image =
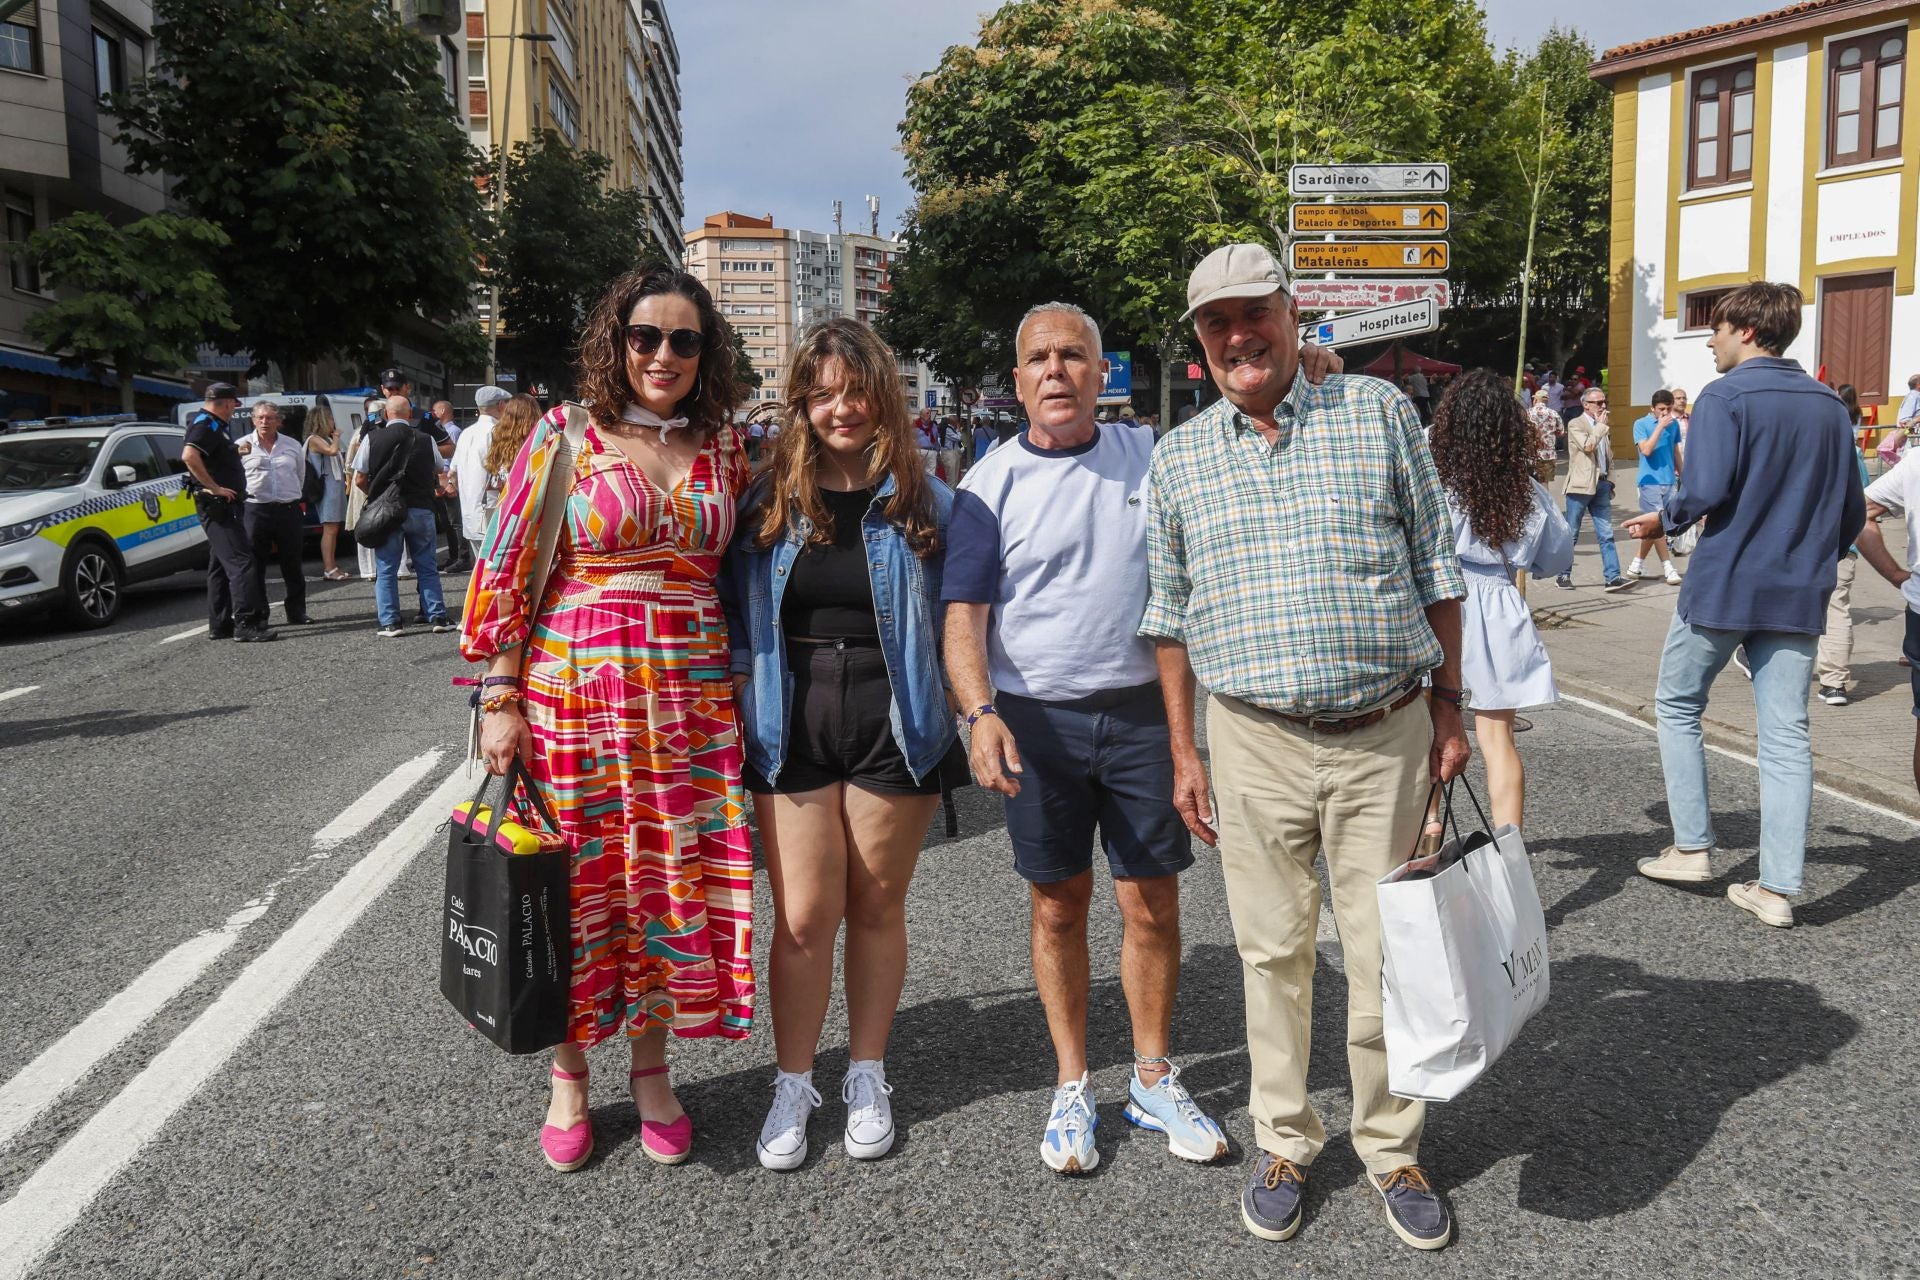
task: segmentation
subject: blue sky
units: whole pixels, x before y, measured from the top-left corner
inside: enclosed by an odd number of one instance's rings
[[[850,229],[865,225],[865,195],[879,196],[882,231],[892,233],[911,200],[895,133],[906,87],[914,76],[934,66],[947,45],[971,41],[982,15],[998,6],[975,0],[669,0],[669,12],[682,57],[685,199],[689,226],[727,207],[754,216],[771,212],[782,226],[830,230],[832,200],[843,200]],[[1555,23],[1580,29],[1598,49],[1766,11],[1785,0],[1486,0],[1489,28],[1496,46],[1528,45]]]

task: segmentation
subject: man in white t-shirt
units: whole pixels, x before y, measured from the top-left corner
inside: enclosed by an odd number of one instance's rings
[[[511,398],[511,393],[496,385],[486,385],[475,391],[475,405],[480,415],[457,439],[451,465],[455,476],[460,508],[462,534],[470,549],[470,561],[477,563],[499,492],[485,466],[496,424],[494,410]]]
[[[1882,576],[1901,589],[1906,602],[1903,655],[1908,661],[1915,716],[1920,718],[1920,577],[1914,576],[1920,572],[1920,460],[1920,454],[1909,453],[1865,489],[1867,520],[1856,544],[1859,554]],[[1878,519],[1893,512],[1905,516],[1907,567],[1902,567],[1889,551],[1879,528]],[[1920,722],[1916,723],[1913,763],[1915,786],[1920,791]]]

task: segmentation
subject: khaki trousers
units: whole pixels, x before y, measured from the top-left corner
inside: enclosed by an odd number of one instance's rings
[[[1816,658],[1816,675],[1819,686],[1846,689],[1851,682],[1850,662],[1853,645],[1853,630],[1850,603],[1858,562],[1857,553],[1850,553],[1838,562],[1836,586],[1829,599],[1824,632],[1818,643]]]
[[[1325,1129],[1308,1100],[1307,1085],[1317,927],[1322,896],[1313,863],[1324,848],[1348,987],[1347,1045],[1353,1095],[1352,1142],[1367,1169],[1378,1176],[1417,1161],[1425,1105],[1389,1095],[1382,1025],[1380,922],[1375,891],[1377,880],[1409,857],[1419,833],[1430,783],[1431,720],[1424,700],[1415,701],[1367,729],[1345,734],[1319,734],[1244,702],[1213,694],[1207,721],[1222,863],[1243,978],[1252,1080],[1250,1110],[1261,1149],[1307,1166],[1326,1144]]]

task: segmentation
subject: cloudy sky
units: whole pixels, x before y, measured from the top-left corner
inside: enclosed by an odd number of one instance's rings
[[[772,213],[780,225],[830,231],[833,200],[843,200],[849,229],[864,226],[866,195],[879,196],[882,231],[892,233],[911,199],[895,135],[906,87],[914,76],[935,66],[945,47],[973,39],[981,16],[998,6],[987,0],[669,0],[669,13],[683,60],[685,199],[689,225],[725,208],[756,215]],[[1776,8],[1783,0],[1485,0],[1493,40],[1498,47],[1529,44],[1555,23],[1580,29],[1599,49]]]

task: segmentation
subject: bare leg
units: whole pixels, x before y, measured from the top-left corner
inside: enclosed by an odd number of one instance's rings
[[[1180,971],[1181,945],[1177,875],[1130,877],[1115,879],[1116,896],[1123,921],[1121,976],[1131,1020],[1135,1056],[1164,1059],[1170,1052],[1170,1024]],[[1142,1084],[1152,1088],[1166,1073],[1165,1064],[1136,1064],[1136,1073]]]
[[[782,1071],[800,1074],[811,1070],[831,992],[835,943],[847,906],[848,855],[842,806],[846,788],[837,784],[796,795],[755,794],[753,798],[764,845],[775,910],[769,979],[777,1060]]]
[[[1086,1072],[1086,1028],[1089,980],[1087,921],[1092,889],[1091,869],[1066,880],[1031,884],[1031,944],[1035,980],[1042,999],[1057,1060],[1057,1084],[1077,1080]]]
[[[329,522],[322,525],[320,542],[323,562],[323,571],[330,574],[336,571],[336,557],[337,541],[341,526],[336,523]]]
[[[1525,793],[1525,770],[1515,744],[1513,730],[1514,710],[1476,710],[1474,720],[1476,734],[1486,769],[1493,822],[1498,827],[1509,823],[1519,828],[1523,826]]]
[[[551,1093],[550,1104],[545,1123],[562,1129],[569,1128],[588,1118],[588,1082],[584,1079],[571,1082],[555,1078],[550,1081]],[[577,1045],[569,1043],[556,1047],[554,1051],[554,1066],[562,1071],[577,1075],[587,1072],[588,1066],[584,1051]]]
[[[844,790],[846,845],[844,897],[846,924],[844,982],[848,1010],[850,1059],[858,1062],[883,1058],[907,970],[908,946],[905,898],[928,826],[939,803],[939,795],[886,795],[848,785]]]
[[[661,1073],[648,1077],[630,1080],[632,1097],[643,1118],[658,1124],[671,1124],[685,1114],[675,1095],[668,1074]],[[666,1033],[663,1027],[653,1026],[641,1035],[630,1037],[631,1069],[636,1071],[666,1065]]]
[[[1913,756],[1913,767],[1916,789],[1920,792],[1920,724],[1917,723]]]

